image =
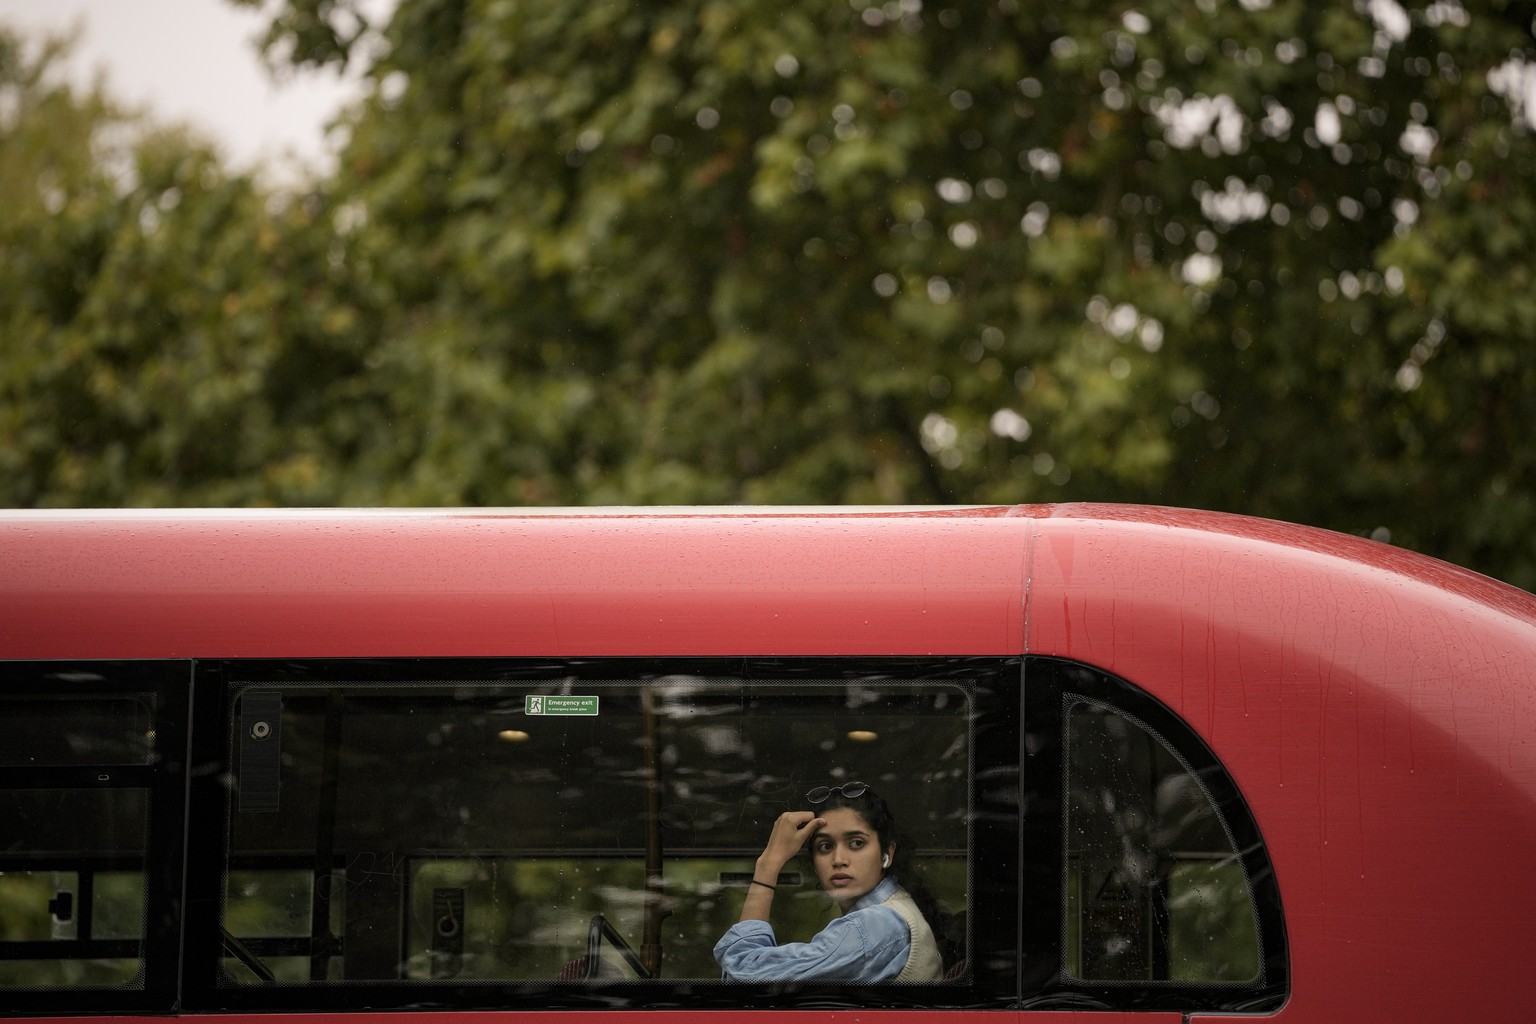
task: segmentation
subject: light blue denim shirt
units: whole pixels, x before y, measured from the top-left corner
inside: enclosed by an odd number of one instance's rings
[[[895,910],[880,905],[899,888],[893,876],[887,876],[870,892],[856,900],[848,912],[833,920],[810,941],[778,945],[771,924],[758,920],[741,921],[731,927],[715,945],[714,955],[728,981],[830,980],[875,982],[892,980],[903,970],[912,944],[906,923]]]

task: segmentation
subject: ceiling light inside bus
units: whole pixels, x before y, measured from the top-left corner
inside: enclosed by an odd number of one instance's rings
[[[853,730],[846,733],[847,737],[850,741],[863,743],[874,742],[879,738],[876,732],[869,730]]]
[[[523,730],[511,729],[506,729],[498,732],[498,738],[504,742],[519,743],[528,741],[531,738],[529,733]]]

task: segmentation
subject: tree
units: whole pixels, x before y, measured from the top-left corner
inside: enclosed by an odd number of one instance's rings
[[[375,94],[354,116],[351,143],[328,195],[367,217],[348,258],[401,299],[385,334],[401,360],[438,352],[439,438],[463,497],[520,501],[1003,501],[1103,498],[1223,507],[1390,536],[1531,585],[1536,579],[1522,426],[1531,415],[1533,300],[1523,253],[1533,241],[1531,114],[1508,83],[1532,72],[1532,5],[1269,2],[1011,2],[763,5],[742,0],[690,0],[643,8],[621,3],[403,0],[368,58]],[[291,0],[272,40],[304,63],[356,57],[370,38],[355,10],[328,36],[320,28],[345,5]]]
[[[305,310],[326,311],[340,333],[272,324],[268,343],[304,365],[312,345],[321,356],[304,382],[324,396],[296,412],[279,380],[258,389],[278,412],[272,443],[249,459],[270,475],[285,451],[311,470],[309,498],[339,503],[862,502],[1125,500],[1223,508],[1383,536],[1536,587],[1536,512],[1523,427],[1535,411],[1529,250],[1536,237],[1532,3],[1152,0],[1107,6],[1082,0],[848,0],[786,5],[737,0],[676,0],[647,6],[597,0],[400,0],[385,25],[368,24],[369,6],[344,0],[285,0],[275,6],[267,53],[277,65],[360,62],[373,90],[347,117],[341,164],[272,227],[287,253],[304,254]],[[238,499],[291,501],[298,492],[269,484]],[[187,477],[177,497],[205,493]]]
[[[363,347],[345,285],[330,274],[331,233],[302,201],[279,207],[248,178],[225,174],[209,147],[180,130],[157,127],[109,102],[97,89],[82,95],[57,79],[57,62],[67,43],[54,40],[32,52],[14,35],[0,32],[0,266],[0,471],[5,503],[14,505],[249,504],[321,498],[316,450],[333,383],[343,385],[361,368]]]

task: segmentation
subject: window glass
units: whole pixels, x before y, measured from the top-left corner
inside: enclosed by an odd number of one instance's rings
[[[863,780],[886,795],[935,895],[960,924],[944,934],[950,962],[965,961],[963,924],[970,899],[972,696],[965,683],[890,679],[773,681],[679,675],[646,680],[569,678],[236,683],[230,718],[234,779],[222,924],[228,935],[220,985],[343,983],[551,982],[638,978],[719,981],[713,944],[738,917],[755,862],[776,817],[816,786]],[[781,941],[810,939],[836,913],[806,860],[786,866],[772,913]],[[328,885],[307,885],[316,865],[326,865]]]
[[[339,936],[345,899],[345,882],[338,871],[322,884],[328,898],[316,900],[314,868],[274,867],[263,869],[233,869],[226,874],[222,976],[232,983],[302,982],[311,978],[311,935],[315,928],[313,917],[317,907],[327,916],[321,936]],[[326,978],[339,973],[340,957],[332,965],[324,955]],[[263,955],[259,960],[250,949],[260,945]],[[324,937],[317,947],[324,952],[328,947]],[[292,862],[292,858],[275,858],[274,863]]]
[[[620,934],[641,935],[646,877],[642,860],[496,857],[468,859],[445,858],[414,862],[408,870],[410,884],[406,976],[415,979],[550,979],[585,951],[591,917],[602,912]],[[541,894],[538,900],[527,899],[528,894]]]
[[[92,891],[92,905],[91,932],[94,937],[102,939],[141,939],[144,929],[145,901],[145,875],[139,871],[121,871],[104,870],[94,872]]]
[[[6,695],[0,703],[0,768],[150,763],[154,748],[154,704],[152,695],[80,695]]]
[[[188,737],[187,700],[192,671],[189,663],[168,661],[17,661],[0,661],[0,1010],[16,1014],[167,1012],[177,1005],[184,852]]]
[[[303,937],[310,934],[312,927],[313,888],[314,874],[311,870],[278,868],[269,870],[230,870],[227,880],[226,923],[239,935],[250,937]],[[344,886],[335,896],[331,906],[339,910],[344,898]]]
[[[144,876],[148,793],[133,789],[61,789],[0,789],[0,817],[7,839],[0,860],[0,988],[18,989],[143,987],[142,958],[146,925]]]
[[[1198,775],[1155,733],[1138,721],[1103,704],[1069,695],[1066,700],[1066,832],[1065,974],[1076,980],[1099,983],[1249,984],[1260,979],[1262,962],[1255,905],[1241,857],[1221,815]]]

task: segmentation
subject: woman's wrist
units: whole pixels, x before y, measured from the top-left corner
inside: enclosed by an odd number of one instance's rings
[[[759,856],[755,864],[753,875],[753,880],[762,882],[771,886],[777,884],[780,873],[784,865],[784,861],[767,855]]]

